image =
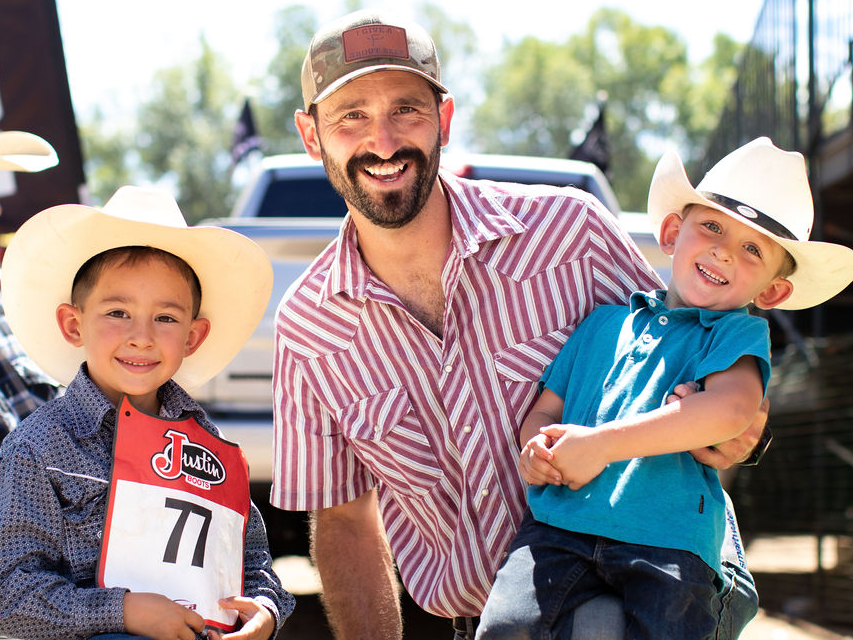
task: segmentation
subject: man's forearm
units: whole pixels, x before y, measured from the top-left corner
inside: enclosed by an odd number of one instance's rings
[[[350,503],[314,512],[312,519],[311,557],[320,574],[323,586],[322,599],[329,623],[337,640],[387,639],[396,640],[402,638],[402,623],[399,596],[399,586],[378,509],[375,491],[370,491]]]

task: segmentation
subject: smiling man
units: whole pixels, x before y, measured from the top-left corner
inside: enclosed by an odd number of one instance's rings
[[[539,377],[578,323],[599,304],[623,303],[634,289],[657,289],[661,283],[639,251],[599,202],[580,190],[468,181],[439,170],[440,148],[447,143],[455,104],[442,83],[434,43],[421,27],[381,14],[358,11],[322,28],[313,38],[301,73],[304,108],[296,113],[296,123],[309,156],[322,158],[331,182],[350,209],[338,236],[282,299],[277,318],[274,381],[275,423],[273,505],[284,509],[312,511],[312,555],[322,577],[327,614],[338,638],[399,638],[402,632],[394,563],[414,600],[431,613],[454,619],[457,639],[470,638],[497,569],[526,508],[525,487],[517,468],[519,426],[536,398]],[[723,468],[743,458],[757,441],[764,417],[744,437],[694,454],[702,461]],[[604,612],[599,601],[588,616],[576,615],[572,637],[620,637],[622,617]],[[755,612],[755,594],[744,567],[728,565],[738,578],[725,594],[737,606],[718,605],[722,617]]]

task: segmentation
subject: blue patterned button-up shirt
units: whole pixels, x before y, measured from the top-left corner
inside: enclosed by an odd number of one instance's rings
[[[0,614],[0,635],[27,639],[86,638],[100,633],[123,632],[122,606],[125,589],[96,587],[95,580],[108,493],[115,426],[115,409],[88,376],[83,365],[64,395],[40,407],[5,439],[0,450]],[[244,593],[273,612],[278,629],[294,607],[294,597],[284,590],[272,570],[265,529],[257,508],[253,504],[245,536]],[[191,414],[205,429],[220,435],[201,407],[171,380],[160,388],[161,417],[175,419]]]

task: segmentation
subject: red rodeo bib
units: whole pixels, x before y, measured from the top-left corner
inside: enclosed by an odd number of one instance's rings
[[[219,608],[218,598],[242,594],[245,530],[250,510],[248,468],[240,447],[210,434],[192,417],[175,422],[141,413],[124,396],[118,408],[110,489],[98,573],[98,584],[103,587],[124,587],[136,592],[159,593],[199,613],[209,625],[228,631],[236,629],[237,611]]]

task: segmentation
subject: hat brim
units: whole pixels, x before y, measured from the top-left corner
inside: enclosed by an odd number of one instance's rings
[[[380,71],[404,71],[418,76],[426,80],[434,89],[443,94],[448,92],[448,89],[434,78],[428,74],[409,66],[391,63],[381,63],[357,69],[343,76],[330,84],[322,91],[312,98],[311,102],[305,105],[306,113],[310,108],[311,104],[316,104],[321,102],[345,85],[363,76]]]
[[[120,218],[85,205],[60,205],[41,212],[24,223],[11,240],[4,256],[2,267],[3,304],[10,326],[29,356],[49,375],[64,385],[69,383],[84,360],[84,348],[72,346],[64,340],[56,320],[56,309],[60,303],[69,303],[73,280],[80,267],[90,258],[106,250],[124,246],[151,246],[179,256],[194,270],[201,284],[202,296],[199,317],[210,319],[210,333],[195,353],[184,360],[174,379],[187,390],[194,390],[222,370],[245,344],[262,318],[271,294],[273,277],[271,264],[261,248],[244,235],[218,227],[172,227]]]
[[[49,143],[37,135],[20,131],[2,131],[0,135],[0,170],[27,172],[38,172],[58,164],[58,159],[55,151]]]
[[[681,161],[674,151],[666,151],[658,163],[650,185],[647,211],[655,236],[659,239],[660,226],[664,218],[671,213],[681,214],[687,204],[699,204],[718,210],[777,242],[789,252],[796,262],[796,270],[787,278],[793,285],[793,292],[790,297],[776,308],[787,310],[803,309],[821,304],[846,288],[853,280],[853,249],[841,245],[815,241],[797,241],[780,237],[741,215],[701,195],[691,184]]]

